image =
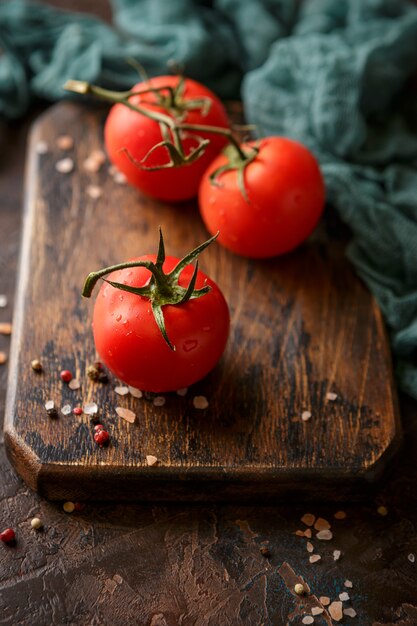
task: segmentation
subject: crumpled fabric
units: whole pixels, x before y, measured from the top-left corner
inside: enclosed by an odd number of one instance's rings
[[[326,183],[328,201],[353,232],[348,254],[357,271],[375,295],[385,317],[395,352],[398,378],[402,389],[417,399],[417,7],[403,0],[216,0],[113,0],[114,27],[88,15],[63,12],[24,0],[4,0],[0,7],[0,115],[13,119],[24,114],[36,96],[54,101],[67,96],[61,87],[67,79],[76,78],[119,89],[129,88],[137,79],[137,72],[126,62],[129,57],[139,60],[150,75],[167,72],[167,63],[174,61],[183,68],[186,74],[205,83],[223,98],[243,97],[247,121],[256,125],[260,134],[280,134],[304,142],[319,159]]]

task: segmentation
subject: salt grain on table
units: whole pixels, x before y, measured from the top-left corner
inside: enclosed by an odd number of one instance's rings
[[[126,176],[121,172],[119,171],[117,172],[116,172],[113,178],[116,183],[121,185],[126,184],[127,180]]]
[[[328,521],[322,518],[318,518],[315,523],[314,526],[315,529],[319,531],[331,529],[331,526]]]
[[[4,308],[6,307],[8,302],[7,297],[6,295],[2,294],[0,294],[0,308]]]
[[[47,153],[48,151],[48,144],[44,141],[40,141],[36,143],[35,150],[38,155],[43,155]]]
[[[321,596],[319,599],[320,603],[324,606],[328,606],[330,603],[330,598],[326,596]]]
[[[84,405],[83,410],[85,414],[89,415],[93,415],[97,413],[98,411],[98,405],[95,403],[88,403]]]
[[[332,619],[336,621],[340,621],[343,617],[343,610],[342,606],[343,606],[341,601],[334,601],[329,605],[328,610],[329,613]]]
[[[71,413],[72,409],[71,405],[67,404],[68,405],[64,405],[61,409],[61,413],[64,415],[69,415]]]
[[[156,464],[158,460],[154,455],[147,455],[146,457],[146,461],[148,466],[152,466]]]
[[[407,557],[410,562],[413,563],[415,562],[415,558],[416,558],[414,554],[412,553],[408,554],[408,557]]]
[[[343,511],[339,511],[334,514],[334,518],[340,520],[345,519],[347,517],[346,512]]]
[[[116,412],[119,416],[120,417],[130,423],[134,423],[136,418],[136,416],[134,412],[126,408],[120,407],[116,407]]]
[[[337,398],[338,397],[336,393],[330,392],[326,394],[326,399],[330,401],[335,401]]]
[[[58,148],[58,149],[66,151],[72,149],[74,144],[74,141],[72,137],[68,135],[60,135],[56,140],[56,144]]]
[[[181,388],[176,391],[177,395],[182,396],[182,397],[186,395],[188,390],[188,388]]]
[[[160,407],[164,405],[166,401],[165,397],[162,396],[158,396],[154,398],[153,402],[154,406],[156,406]]]
[[[306,547],[308,552],[310,552],[310,553],[314,551],[314,547],[312,543],[311,542],[307,542]]]
[[[312,532],[310,528],[309,528],[304,531],[304,536],[308,538],[311,538],[312,536]]]
[[[45,406],[46,411],[50,411],[54,409],[55,408],[55,404],[53,400],[50,400],[46,402],[44,406]]]
[[[195,396],[193,399],[193,404],[194,408],[202,410],[206,409],[209,405],[209,403],[206,397],[204,396]]]
[[[334,561],[339,560],[339,559],[341,555],[341,551],[339,550],[334,550],[333,553],[333,559],[336,560]]]
[[[302,622],[303,624],[310,625],[314,623],[314,618],[311,616],[305,616],[304,618],[303,616]]]
[[[11,335],[12,331],[12,324],[8,322],[4,322],[0,323],[0,334],[7,335]]]
[[[317,561],[321,560],[321,556],[317,554],[313,554],[313,555],[309,557],[309,562],[312,563],[319,562]]]
[[[357,614],[355,610],[354,609],[350,607],[351,608],[344,609],[343,612],[344,615],[350,617],[355,618]]]
[[[126,386],[116,386],[114,390],[117,395],[123,396],[127,395],[129,392],[129,388]]]
[[[318,532],[317,531],[316,537],[317,539],[322,540],[331,540],[333,537],[333,533],[330,531],[332,530],[325,529],[327,530],[322,530]]]
[[[86,188],[86,192],[89,197],[93,199],[97,199],[101,197],[102,195],[102,191],[101,187],[94,185],[90,185]]]
[[[347,580],[344,581],[344,586],[348,588],[352,588],[353,586],[353,585],[352,581],[351,581],[347,579]]]
[[[322,614],[324,611],[325,610],[321,607],[313,607],[311,610],[312,615],[315,616]]]
[[[141,390],[130,386],[128,388],[129,392],[133,397],[138,398],[142,398],[143,396],[143,394]]]
[[[7,356],[5,352],[1,351],[0,352],[0,365],[5,364],[7,360]]]
[[[349,594],[347,592],[343,592],[339,594],[339,599],[343,602],[348,601],[350,598]]]
[[[56,162],[55,167],[55,168],[59,173],[63,173],[64,174],[72,172],[74,168],[74,161],[70,158],[65,158]]]
[[[302,421],[309,421],[311,419],[312,415],[310,411],[304,411],[301,416]]]
[[[68,383],[68,387],[72,390],[76,390],[80,388],[80,383],[78,379],[73,379]]]
[[[301,519],[302,522],[307,526],[313,526],[314,523],[316,518],[315,515],[308,513],[304,515],[303,515]]]

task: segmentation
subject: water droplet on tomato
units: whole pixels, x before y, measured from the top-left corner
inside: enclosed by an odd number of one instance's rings
[[[198,346],[198,341],[196,340],[186,340],[183,344],[183,350],[186,352],[192,351],[194,349]]]
[[[122,302],[124,300],[124,296],[123,295],[119,295],[119,300]]]
[[[122,318],[122,315],[120,314],[118,314],[115,319],[118,323]]]
[[[110,350],[109,349],[107,353],[108,355],[108,356],[112,357],[113,356],[113,352]]]
[[[127,326],[129,322],[128,321],[126,318],[122,323],[122,325]]]

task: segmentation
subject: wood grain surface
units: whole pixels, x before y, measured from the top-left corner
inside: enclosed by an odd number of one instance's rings
[[[105,165],[98,174],[87,173],[82,165],[93,150],[102,149],[102,113],[65,102],[49,109],[34,126],[29,147],[25,206],[25,222],[6,415],[6,442],[12,462],[28,484],[50,499],[96,497],[96,480],[106,479],[105,497],[136,499],[207,499],[265,497],[295,489],[310,492],[309,481],[315,480],[317,492],[332,489],[336,482],[345,491],[377,478],[398,442],[398,421],[388,346],[381,315],[372,297],[353,273],[344,256],[341,241],[329,242],[324,227],[303,248],[282,258],[260,262],[244,260],[214,244],[201,257],[201,268],[219,283],[231,308],[231,336],[221,364],[205,379],[191,388],[185,398],[167,393],[165,406],[155,407],[151,399],[121,398],[114,393],[115,380],[104,386],[88,380],[85,369],[96,359],[91,330],[92,302],[80,299],[80,289],[87,272],[156,249],[159,224],[164,230],[168,254],[180,256],[206,238],[195,204],[171,206],[151,201],[124,185],[116,184]],[[57,407],[98,402],[100,420],[110,432],[111,446],[101,450],[95,445],[90,417],[62,416],[55,420],[49,418],[43,404],[52,399]],[[81,389],[72,392],[59,378],[60,369],[70,369],[81,382]],[[137,414],[136,424],[128,424],[116,415],[115,406],[127,406]],[[74,139],[74,149],[65,153],[56,146],[57,136],[69,133]],[[70,156],[75,164],[74,172],[63,174],[55,170],[57,160]],[[206,395],[210,406],[204,411],[193,408],[192,397]],[[101,186],[103,197],[92,200],[86,192],[89,183]],[[45,372],[36,375],[29,364],[33,358],[40,358]],[[160,459],[157,467],[147,467],[145,458],[149,453]],[[40,156],[37,151],[38,142],[47,142],[48,152]],[[303,410],[313,414],[308,423],[301,420]],[[328,391],[338,394],[334,402],[325,399]]]

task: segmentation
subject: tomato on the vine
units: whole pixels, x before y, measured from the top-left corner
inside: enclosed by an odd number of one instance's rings
[[[220,231],[218,242],[237,254],[252,258],[265,258],[287,253],[303,242],[314,230],[324,209],[325,197],[325,187],[317,160],[305,146],[295,141],[280,137],[268,137],[257,141],[248,142],[240,147],[241,156],[234,145],[230,145],[210,166],[202,179],[199,191],[199,205],[202,218],[210,234]]]
[[[168,392],[189,386],[204,377],[216,364],[222,355],[228,338],[230,321],[227,303],[216,283],[190,264],[214,238],[210,239],[180,260],[171,256],[165,257],[162,235],[158,255],[147,255],[138,257],[128,262],[89,274],[82,294],[89,297],[97,281],[105,277],[95,302],[93,324],[95,345],[101,359],[115,375],[129,385],[150,392]]]
[[[199,184],[204,172],[215,157],[227,143],[227,138],[219,134],[211,134],[189,130],[180,131],[180,141],[186,157],[199,147],[201,140],[209,140],[208,144],[197,159],[181,167],[166,167],[171,161],[171,156],[166,146],[160,145],[152,152],[153,148],[165,140],[175,144],[173,133],[157,121],[129,108],[125,103],[119,102],[112,107],[106,121],[104,131],[106,149],[113,164],[126,175],[128,181],[149,196],[166,201],[182,201],[196,196]],[[131,105],[141,107],[145,112],[166,115],[179,124],[201,125],[229,129],[229,122],[224,106],[214,93],[197,81],[169,75],[156,77],[137,84],[131,89],[132,93],[151,88],[147,93],[129,96],[127,100]],[[95,89],[94,94],[103,96],[104,90]]]

